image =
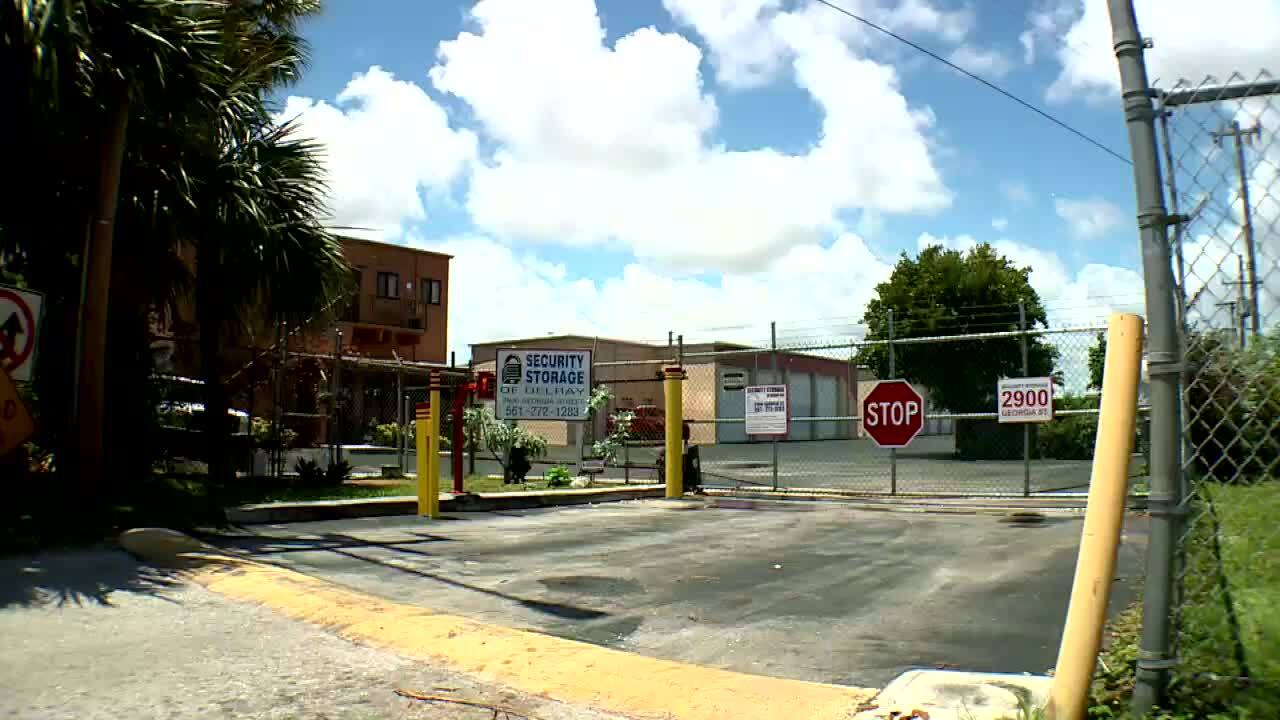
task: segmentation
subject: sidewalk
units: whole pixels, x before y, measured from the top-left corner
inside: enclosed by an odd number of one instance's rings
[[[289,619],[268,609],[234,601],[170,572],[144,566],[117,549],[98,548],[0,559],[0,575],[9,590],[0,603],[0,635],[7,639],[0,657],[0,717],[22,720],[167,720],[171,718],[269,720],[325,718],[329,720],[490,720],[494,712],[483,706],[510,709],[515,716],[572,720],[617,720],[618,716],[529,695],[463,674],[348,641],[314,625]],[[428,703],[396,695],[398,689],[476,703],[482,707],[445,702]]]

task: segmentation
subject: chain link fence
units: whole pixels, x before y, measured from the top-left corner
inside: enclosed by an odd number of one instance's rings
[[[1280,276],[1280,83],[1267,74],[1180,84],[1160,95],[1159,132],[1169,210],[1180,222],[1171,229],[1175,286],[1184,359],[1182,402],[1182,470],[1185,513],[1178,546],[1173,604],[1174,646],[1181,678],[1193,682],[1211,681],[1215,689],[1268,686],[1273,698],[1280,697],[1280,530],[1280,485],[1275,479],[1280,461],[1280,338],[1277,329]]]
[[[742,492],[756,490],[918,496],[1011,496],[1087,490],[1098,409],[1102,326],[1018,329],[1018,305],[1007,308],[1014,329],[938,335],[938,328],[899,322],[900,333],[892,339],[776,340],[765,347],[720,342],[686,343],[683,350],[685,416],[692,444],[698,446],[704,487]],[[880,380],[905,378],[925,401],[920,433],[903,449],[881,448],[870,436],[861,416],[862,403]],[[1055,419],[1046,423],[1000,423],[997,418],[998,357],[1008,358],[1019,376],[1050,376],[1054,387]],[[783,384],[787,391],[786,433],[779,435],[748,435],[746,424],[746,387]],[[1145,459],[1138,453],[1131,469],[1136,478],[1145,472]],[[1091,355],[1095,358],[1097,378],[1091,378]],[[1138,448],[1145,448],[1140,424]]]

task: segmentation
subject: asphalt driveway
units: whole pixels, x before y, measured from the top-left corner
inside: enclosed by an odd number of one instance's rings
[[[670,510],[653,503],[636,502],[550,510],[459,515],[432,523],[415,518],[377,518],[250,528],[205,540],[392,600],[659,657],[787,678],[878,687],[912,667],[953,667],[983,671],[1043,673],[1054,663],[1081,530],[1080,516],[1059,516],[1029,527],[990,516],[876,512],[820,503],[771,504],[768,509]],[[1145,519],[1133,516],[1127,524],[1112,605],[1117,610],[1132,599],[1145,551]]]

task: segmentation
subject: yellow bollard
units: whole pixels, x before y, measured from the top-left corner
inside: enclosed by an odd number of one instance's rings
[[[1050,720],[1081,720],[1085,717],[1088,692],[1100,649],[1123,524],[1129,465],[1133,449],[1143,335],[1143,318],[1130,314],[1114,314],[1109,321],[1102,394],[1087,508],[1070,601],[1052,686],[1046,710]]]
[[[430,423],[431,411],[426,403],[418,403],[415,407],[415,440],[417,477],[418,515],[431,517],[431,510],[429,501],[430,493],[429,483],[430,469],[430,455],[429,451]]]
[[[440,420],[443,410],[441,403],[441,394],[437,379],[433,376],[429,397],[429,402],[432,409],[429,422],[428,451],[429,458],[427,499],[430,518],[440,518],[439,496],[440,492],[440,463],[439,458]]]
[[[685,374],[682,368],[666,368],[664,372],[665,407],[665,466],[666,498],[680,498],[683,494],[683,425],[682,384]]]

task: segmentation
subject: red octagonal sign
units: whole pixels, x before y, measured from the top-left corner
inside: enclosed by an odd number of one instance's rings
[[[924,405],[922,396],[905,380],[879,381],[862,402],[862,420],[864,429],[881,448],[904,448],[922,431],[924,419]]]

